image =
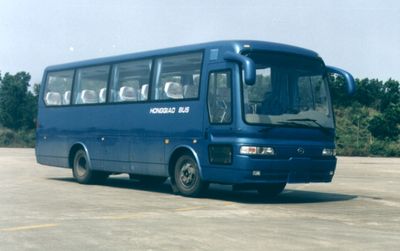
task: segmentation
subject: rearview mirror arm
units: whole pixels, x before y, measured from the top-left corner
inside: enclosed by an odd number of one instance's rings
[[[256,74],[255,65],[254,61],[250,58],[239,54],[228,51],[224,55],[224,59],[228,61],[232,61],[240,63],[244,72],[244,79],[246,84],[249,85],[253,85],[255,84]]]
[[[342,76],[345,80],[347,85],[346,84],[347,89],[347,93],[348,95],[352,95],[355,93],[356,87],[354,79],[352,75],[348,72],[339,68],[331,66],[326,66],[327,72],[329,73],[338,74]]]

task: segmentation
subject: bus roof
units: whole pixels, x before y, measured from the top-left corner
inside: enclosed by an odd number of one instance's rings
[[[220,51],[219,55],[222,55],[225,51],[230,51],[238,53],[262,50],[262,51],[279,52],[295,54],[311,57],[319,57],[317,53],[311,50],[305,49],[300,47],[289,45],[271,42],[248,40],[227,40],[223,41],[217,41],[197,44],[161,49],[149,51],[125,54],[116,56],[105,57],[80,61],[50,66],[45,69],[45,71],[52,71],[97,65],[137,59],[158,56],[176,54],[192,51],[196,51],[210,49],[217,49]]]

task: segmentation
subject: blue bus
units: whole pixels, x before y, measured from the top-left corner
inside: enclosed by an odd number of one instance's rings
[[[39,97],[36,143],[36,156],[38,163],[58,167],[71,168],[74,178],[81,184],[104,182],[111,174],[128,173],[132,179],[151,184],[162,183],[169,177],[173,191],[186,196],[197,196],[206,189],[210,183],[230,184],[239,189],[253,189],[266,196],[276,195],[283,191],[287,183],[332,182],[336,167],[335,146],[335,121],[328,86],[329,74],[342,77],[349,96],[355,91],[354,78],[347,72],[335,67],[326,66],[320,56],[313,51],[293,46],[269,42],[240,40],[212,42],[90,60],[51,66],[45,69]]]

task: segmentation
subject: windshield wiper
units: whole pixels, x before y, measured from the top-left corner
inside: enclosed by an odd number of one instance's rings
[[[269,131],[274,128],[278,127],[278,125],[274,124],[265,124],[266,127],[263,128],[258,131],[264,133],[265,133]]]
[[[324,132],[326,133],[330,133],[330,129],[323,126],[314,119],[304,118],[302,119],[289,119],[285,121],[279,122],[278,122],[279,124],[294,125],[299,125],[308,127],[310,127],[305,124],[301,123],[295,123],[298,122],[311,122],[313,123]]]
[[[328,129],[328,128],[323,127],[320,123],[316,122],[318,121],[314,119],[304,118],[302,119],[289,119],[286,121],[299,121],[312,122],[317,125],[317,126],[321,128]]]

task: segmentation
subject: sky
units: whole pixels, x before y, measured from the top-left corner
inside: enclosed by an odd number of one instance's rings
[[[20,71],[28,71],[32,77],[31,84],[40,82],[45,66],[101,57],[218,40],[243,39],[269,41],[295,45],[316,51],[324,60],[326,64],[346,69],[358,78],[377,78],[384,81],[390,78],[400,80],[400,1],[396,0],[252,0],[121,0],[56,0],[0,0],[0,71],[3,76],[7,72],[14,74]]]

